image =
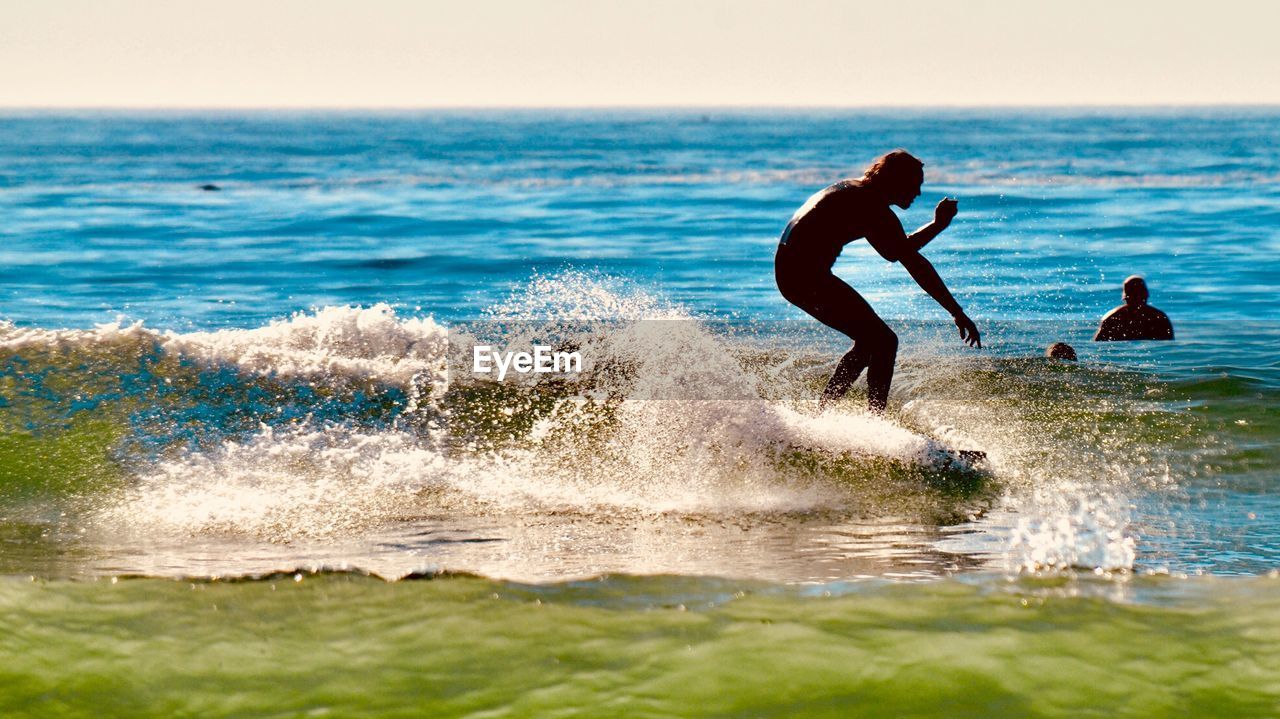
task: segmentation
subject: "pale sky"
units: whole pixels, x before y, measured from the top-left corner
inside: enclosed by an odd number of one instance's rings
[[[0,107],[352,107],[730,105],[779,106],[1280,104],[1280,0],[1073,0],[1067,3],[1032,0],[632,0],[362,0],[0,0]]]

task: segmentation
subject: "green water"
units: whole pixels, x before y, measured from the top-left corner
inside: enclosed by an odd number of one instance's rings
[[[247,581],[100,580],[87,582],[4,579],[0,589],[0,714],[17,717],[563,716],[1099,717],[1274,716],[1280,711],[1280,579],[1161,578],[945,581],[916,584],[865,583],[812,589],[713,579],[621,577],[557,585],[519,585],[463,576],[391,583],[352,574],[298,574]]]

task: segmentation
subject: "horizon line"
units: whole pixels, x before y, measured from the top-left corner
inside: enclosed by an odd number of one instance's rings
[[[735,103],[699,105],[695,104],[600,104],[532,105],[513,104],[399,105],[249,105],[169,105],[149,104],[127,105],[90,104],[82,105],[0,105],[0,112],[54,113],[59,112],[419,112],[442,111],[626,111],[630,110],[745,111],[761,110],[772,111],[819,111],[970,110],[1111,110],[1280,109],[1280,102],[1181,102],[1159,103],[1000,103],[978,104],[952,103],[923,104],[905,103],[868,104],[864,105]]]

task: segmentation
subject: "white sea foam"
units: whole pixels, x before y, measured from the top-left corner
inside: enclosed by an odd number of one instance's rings
[[[1011,530],[1009,551],[1006,555],[1006,566],[1015,571],[1035,571],[1043,569],[1094,568],[1104,570],[1127,570],[1132,568],[1136,557],[1136,541],[1130,530],[1130,508],[1126,497],[1108,492],[1099,492],[1097,488],[1059,483],[1050,487],[1038,488],[1018,504],[1019,513]]]
[[[498,321],[535,316],[546,322],[588,322],[586,341],[598,360],[628,365],[626,376],[600,376],[588,396],[563,399],[535,422],[531,432],[506,445],[478,451],[450,435],[448,411],[428,432],[335,425],[260,430],[256,435],[159,462],[130,488],[122,510],[132,523],[192,532],[241,531],[279,539],[343,531],[390,518],[468,507],[470,511],[615,513],[725,513],[794,511],[836,507],[849,501],[847,490],[779,471],[777,452],[804,448],[925,463],[936,443],[883,419],[858,415],[813,416],[762,397],[721,339],[679,309],[643,292],[619,293],[611,281],[572,273],[537,280],[488,315]],[[446,329],[430,320],[397,318],[388,307],[329,308],[257,329],[163,335],[165,351],[238,367],[248,373],[317,378],[360,376],[394,384],[443,375]]]
[[[193,534],[229,532],[288,542],[298,537],[348,535],[400,518],[461,511],[506,516],[569,512],[587,515],[732,514],[849,509],[860,500],[849,487],[788,471],[777,458],[792,450],[925,466],[945,463],[947,446],[985,449],[993,472],[1006,487],[1005,557],[1012,568],[1082,566],[1131,567],[1136,549],[1128,523],[1125,467],[1098,466],[1095,456],[1064,466],[1065,447],[1044,445],[1042,423],[976,403],[918,400],[903,407],[903,419],[938,440],[893,421],[855,412],[812,413],[804,401],[764,399],[755,373],[745,371],[729,342],[671,303],[611,280],[574,272],[535,279],[485,316],[497,322],[572,326],[585,350],[600,364],[626,367],[626,372],[588,374],[573,397],[562,398],[505,441],[481,447],[454,432],[462,408],[439,405],[430,423],[374,427],[334,419],[268,428],[157,461],[143,468],[104,515],[113,525]],[[257,376],[319,384],[357,380],[394,387],[430,389],[431,401],[438,402],[448,389],[449,329],[428,317],[402,317],[386,304],[366,308],[328,307],[255,328],[188,333],[158,332],[136,324],[116,323],[85,330],[46,330],[0,326],[0,347],[104,348],[152,346],[164,353]],[[520,403],[495,408],[505,418],[530,410]],[[459,390],[486,392],[482,383],[457,386]]]
[[[401,507],[409,506],[418,493],[427,490],[447,466],[444,456],[419,446],[413,437],[399,432],[360,433],[306,428],[280,431],[266,427],[248,440],[224,442],[211,451],[186,453],[179,458],[163,461],[139,473],[120,500],[101,513],[111,525],[193,534],[222,532],[255,535],[275,541],[358,531],[385,520]]]
[[[160,335],[144,326],[140,321],[129,323],[121,318],[114,322],[97,324],[92,329],[50,329],[35,327],[18,327],[7,321],[0,321],[0,347],[11,350],[19,350],[30,347],[65,350],[90,345],[106,345],[157,341]]]
[[[122,319],[84,330],[17,327],[7,322],[0,322],[0,347],[15,349],[33,346],[62,349],[107,350],[122,343],[150,342],[169,353],[202,363],[231,365],[247,373],[282,377],[349,378],[368,379],[392,386],[408,387],[416,383],[430,385],[441,391],[447,387],[446,357],[448,346],[448,330],[430,317],[402,318],[386,303],[366,308],[347,306],[321,308],[311,313],[299,313],[287,319],[274,321],[261,328],[182,333],[149,329],[140,321],[128,323]]]
[[[204,361],[232,364],[247,372],[285,376],[344,376],[375,380],[389,385],[405,387],[425,383],[439,392],[447,387],[446,357],[448,346],[448,330],[431,318],[401,318],[385,303],[366,308],[345,306],[323,308],[311,313],[301,313],[257,329],[229,329],[210,332],[166,333],[163,340],[166,350]]]
[[[970,545],[986,554],[997,548],[1000,566],[1014,572],[1073,569],[1131,570],[1138,548],[1131,525],[1131,505],[1133,494],[1150,489],[1144,473],[1134,470],[1120,431],[1099,429],[1086,406],[1061,405],[1067,398],[1056,398],[1051,405],[1028,397],[1014,400],[965,401],[926,399],[912,401],[904,409],[904,415],[952,446],[981,447],[988,455],[986,464],[1000,480],[1005,493],[998,506],[984,521],[970,526],[984,536],[979,539],[945,541],[941,546],[962,549]],[[972,394],[974,388],[964,389],[967,381],[957,369],[947,368],[937,379]],[[1088,434],[1079,431],[1092,426]]]

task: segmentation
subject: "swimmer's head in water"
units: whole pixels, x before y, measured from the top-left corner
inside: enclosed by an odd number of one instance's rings
[[[1046,351],[1046,356],[1050,358],[1071,361],[1077,361],[1077,356],[1075,350],[1068,344],[1062,342],[1058,342],[1049,346]]]
[[[1131,305],[1143,305],[1148,301],[1149,295],[1149,291],[1143,278],[1139,276],[1135,275],[1127,278],[1123,284],[1123,292],[1122,296],[1125,303]]]
[[[919,196],[923,178],[923,162],[904,150],[900,149],[888,153],[874,161],[864,172],[862,182],[864,186],[875,188],[891,203],[905,209],[909,207],[914,199]]]

